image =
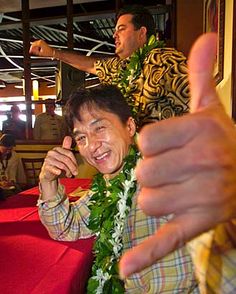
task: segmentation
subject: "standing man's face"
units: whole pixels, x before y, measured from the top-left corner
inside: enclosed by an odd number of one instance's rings
[[[79,149],[80,154],[84,157],[86,161],[102,173],[108,175],[110,179],[119,172],[123,165],[123,159],[128,154],[129,146],[133,141],[133,137],[135,133],[135,125],[134,120],[130,117],[124,125],[118,116],[112,113],[98,109],[96,106],[88,110],[86,106],[80,110],[82,121],[74,120],[74,129],[73,131],[75,140]]]
[[[54,115],[55,111],[55,105],[53,104],[47,104],[46,106],[45,104],[46,112],[47,113],[51,115]]]
[[[120,16],[117,22],[114,35],[113,36],[115,40],[115,44],[116,48],[115,52],[121,59],[129,57],[134,51],[143,46],[146,41],[146,28],[144,27],[139,28],[141,29],[136,30],[132,22],[132,17],[134,17],[130,14],[126,14],[121,16]]]

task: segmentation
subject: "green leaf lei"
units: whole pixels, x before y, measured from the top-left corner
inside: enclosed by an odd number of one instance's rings
[[[158,47],[161,48],[165,46],[164,41],[157,41],[155,35],[151,35],[147,43],[142,47],[136,50],[126,61],[128,61],[126,65],[120,67],[117,73],[117,77],[114,79],[113,83],[118,86],[118,87],[126,99],[128,104],[130,105],[133,112],[134,117],[136,117],[138,111],[135,105],[135,100],[131,93],[135,87],[133,81],[139,77],[141,72],[144,60],[151,50]]]
[[[92,276],[88,282],[87,293],[124,293],[124,289],[123,282],[119,279],[118,268],[118,263],[123,247],[122,238],[124,225],[132,203],[132,198],[136,191],[136,180],[134,170],[137,161],[140,156],[136,146],[132,145],[127,156],[124,160],[124,165],[122,171],[115,177],[106,183],[103,175],[99,173],[95,176],[91,189],[93,193],[88,206],[90,210],[90,215],[88,227],[96,236],[96,240],[94,245],[95,261],[92,268]]]

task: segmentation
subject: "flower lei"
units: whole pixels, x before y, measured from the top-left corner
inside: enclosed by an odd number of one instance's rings
[[[134,80],[138,78],[141,72],[144,60],[151,50],[157,47],[161,48],[165,46],[164,41],[157,41],[155,35],[151,35],[147,43],[142,47],[136,50],[129,58],[124,60],[125,63],[123,67],[122,65],[117,72],[117,77],[113,80],[113,84],[117,85],[123,95],[126,99],[128,104],[130,105],[133,112],[134,117],[136,117],[138,111],[135,106],[135,100],[131,93],[135,89]]]
[[[123,282],[119,279],[118,268],[118,261],[123,248],[122,238],[125,221],[132,204],[132,198],[136,190],[136,180],[134,170],[137,160],[141,157],[135,145],[131,145],[128,156],[124,160],[124,165],[122,170],[115,178],[111,179],[107,185],[102,174],[97,174],[94,179],[91,189],[93,193],[88,206],[90,210],[90,215],[88,227],[92,232],[96,234],[96,241],[94,247],[94,252],[96,257],[92,269],[92,276],[88,282],[87,293],[124,293],[124,289]]]

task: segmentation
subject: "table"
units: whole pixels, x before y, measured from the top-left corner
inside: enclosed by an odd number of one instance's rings
[[[37,187],[36,187],[10,197],[4,201],[0,201],[0,293],[7,294],[73,294],[86,293],[85,289],[87,280],[89,276],[93,259],[92,251],[93,239],[89,239],[79,240],[75,242],[64,242],[52,240],[39,220],[36,204],[39,192]],[[70,193],[80,185],[83,188],[87,188],[90,183],[90,179],[60,179],[66,188],[66,193]]]

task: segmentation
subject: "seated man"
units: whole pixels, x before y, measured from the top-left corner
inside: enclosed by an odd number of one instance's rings
[[[17,179],[18,173],[23,173],[23,170],[21,162],[13,148],[15,145],[15,139],[13,135],[9,134],[3,134],[0,138],[0,199],[5,199],[6,197],[16,193],[20,191],[20,186],[18,182],[17,184]]]
[[[73,94],[67,104],[66,117],[81,155],[100,172],[94,179],[91,190],[84,197],[71,204],[65,194],[64,189],[58,182],[58,178],[63,171],[69,177],[77,174],[77,164],[74,156],[70,149],[72,140],[69,136],[65,137],[62,147],[56,147],[47,154],[40,175],[40,185],[41,193],[39,201],[39,213],[41,220],[47,229],[51,237],[57,240],[69,241],[96,236],[96,240],[94,248],[95,254],[95,260],[92,271],[92,275],[88,284],[88,293],[161,293],[165,292],[172,293],[198,293],[198,287],[194,274],[194,270],[191,258],[185,246],[183,246],[143,271],[130,277],[123,281],[119,281],[118,270],[118,262],[122,253],[143,241],[169,220],[171,216],[156,218],[145,215],[140,209],[137,202],[137,195],[140,189],[135,178],[134,169],[140,156],[134,141],[136,127],[129,108],[118,89],[111,86],[103,86],[87,90],[79,90]]]

